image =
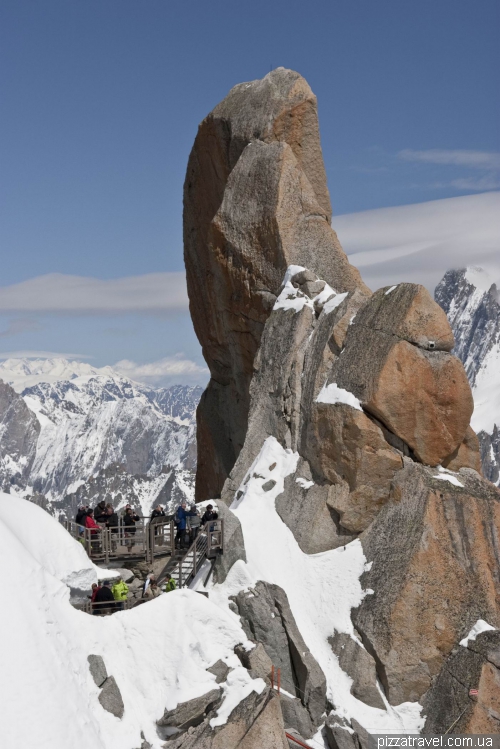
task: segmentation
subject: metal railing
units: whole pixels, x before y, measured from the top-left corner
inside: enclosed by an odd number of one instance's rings
[[[133,607],[136,602],[132,599],[130,600],[95,602],[89,601],[73,603],[73,607],[88,614],[101,615],[109,615],[119,611],[128,609]]]
[[[144,556],[147,561],[152,562],[155,557],[175,553],[175,526],[172,520],[161,522],[148,522],[142,519],[133,526],[124,525],[120,518],[119,526],[110,528],[102,527],[95,529],[85,528],[72,521],[67,521],[63,523],[69,533],[83,545],[91,559],[107,562],[112,558],[132,556]]]
[[[167,573],[175,580],[177,588],[185,587],[193,580],[205,560],[214,558],[218,554],[223,553],[224,549],[224,520],[210,521],[200,529],[196,538],[183,556],[180,557],[166,565],[159,578],[159,584],[161,584],[165,578]]]

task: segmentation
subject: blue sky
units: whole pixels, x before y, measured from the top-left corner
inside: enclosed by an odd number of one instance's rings
[[[140,364],[164,360],[167,380],[169,356],[203,364],[182,297],[182,276],[157,276],[154,284],[165,282],[165,305],[149,306],[137,299],[133,278],[182,272],[182,187],[187,159],[199,122],[237,82],[258,78],[280,65],[296,69],[306,77],[319,99],[321,136],[334,214],[355,214],[338,225],[355,228],[358,213],[484,193],[500,187],[499,101],[498,92],[500,5],[495,0],[359,0],[242,2],[187,0],[3,0],[0,9],[0,98],[3,104],[0,131],[1,194],[0,243],[2,270],[0,294],[0,353],[39,351],[79,354],[98,366],[124,360]],[[477,227],[493,219],[490,198],[457,204],[461,215],[465,205]],[[71,297],[75,282],[89,305],[60,303],[58,287]],[[130,279],[121,289],[77,281],[81,277],[106,281]],[[104,310],[97,298],[110,292],[121,297],[115,306]],[[471,234],[471,254],[482,260],[478,240]],[[497,229],[492,227],[485,252],[490,257]],[[444,221],[455,223],[447,201]],[[44,290],[53,304],[35,301]],[[354,238],[347,251],[360,251]]]

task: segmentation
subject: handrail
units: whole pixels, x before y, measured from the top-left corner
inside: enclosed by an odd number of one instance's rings
[[[298,739],[291,734],[286,731],[285,730],[285,735],[287,739],[292,741],[298,745],[299,746],[305,749],[312,749],[309,744],[307,744]]]
[[[211,558],[218,553],[223,553],[224,543],[224,520],[215,520],[213,521],[208,521],[200,530],[196,538],[191,545],[183,555],[175,560],[172,565],[172,561],[167,564],[160,574],[158,580],[158,584],[162,583],[168,573],[175,580],[178,588],[184,587],[195,577],[205,559]]]
[[[155,521],[147,523],[142,519],[133,526],[126,526],[120,517],[118,526],[110,528],[101,525],[98,529],[84,527],[72,521],[66,521],[62,523],[71,535],[83,544],[90,558],[103,560],[107,564],[110,558],[128,556],[135,549],[137,554],[144,555],[147,561],[152,563],[155,557],[174,553],[175,547],[175,527],[172,520],[161,522]]]

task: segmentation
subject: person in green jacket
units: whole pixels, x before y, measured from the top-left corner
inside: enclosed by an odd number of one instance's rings
[[[121,579],[123,578],[118,578],[117,582],[112,586],[112,592],[114,599],[116,602],[115,606],[117,610],[123,610],[124,606],[124,601],[127,601],[128,588],[127,584]]]
[[[165,592],[169,592],[176,589],[176,583],[174,579],[169,575],[167,575],[165,581]]]

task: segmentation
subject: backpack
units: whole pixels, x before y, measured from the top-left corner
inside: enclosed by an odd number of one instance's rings
[[[180,507],[178,507],[175,513],[174,518],[174,523],[175,525],[179,525],[181,521],[181,518],[179,513]]]

